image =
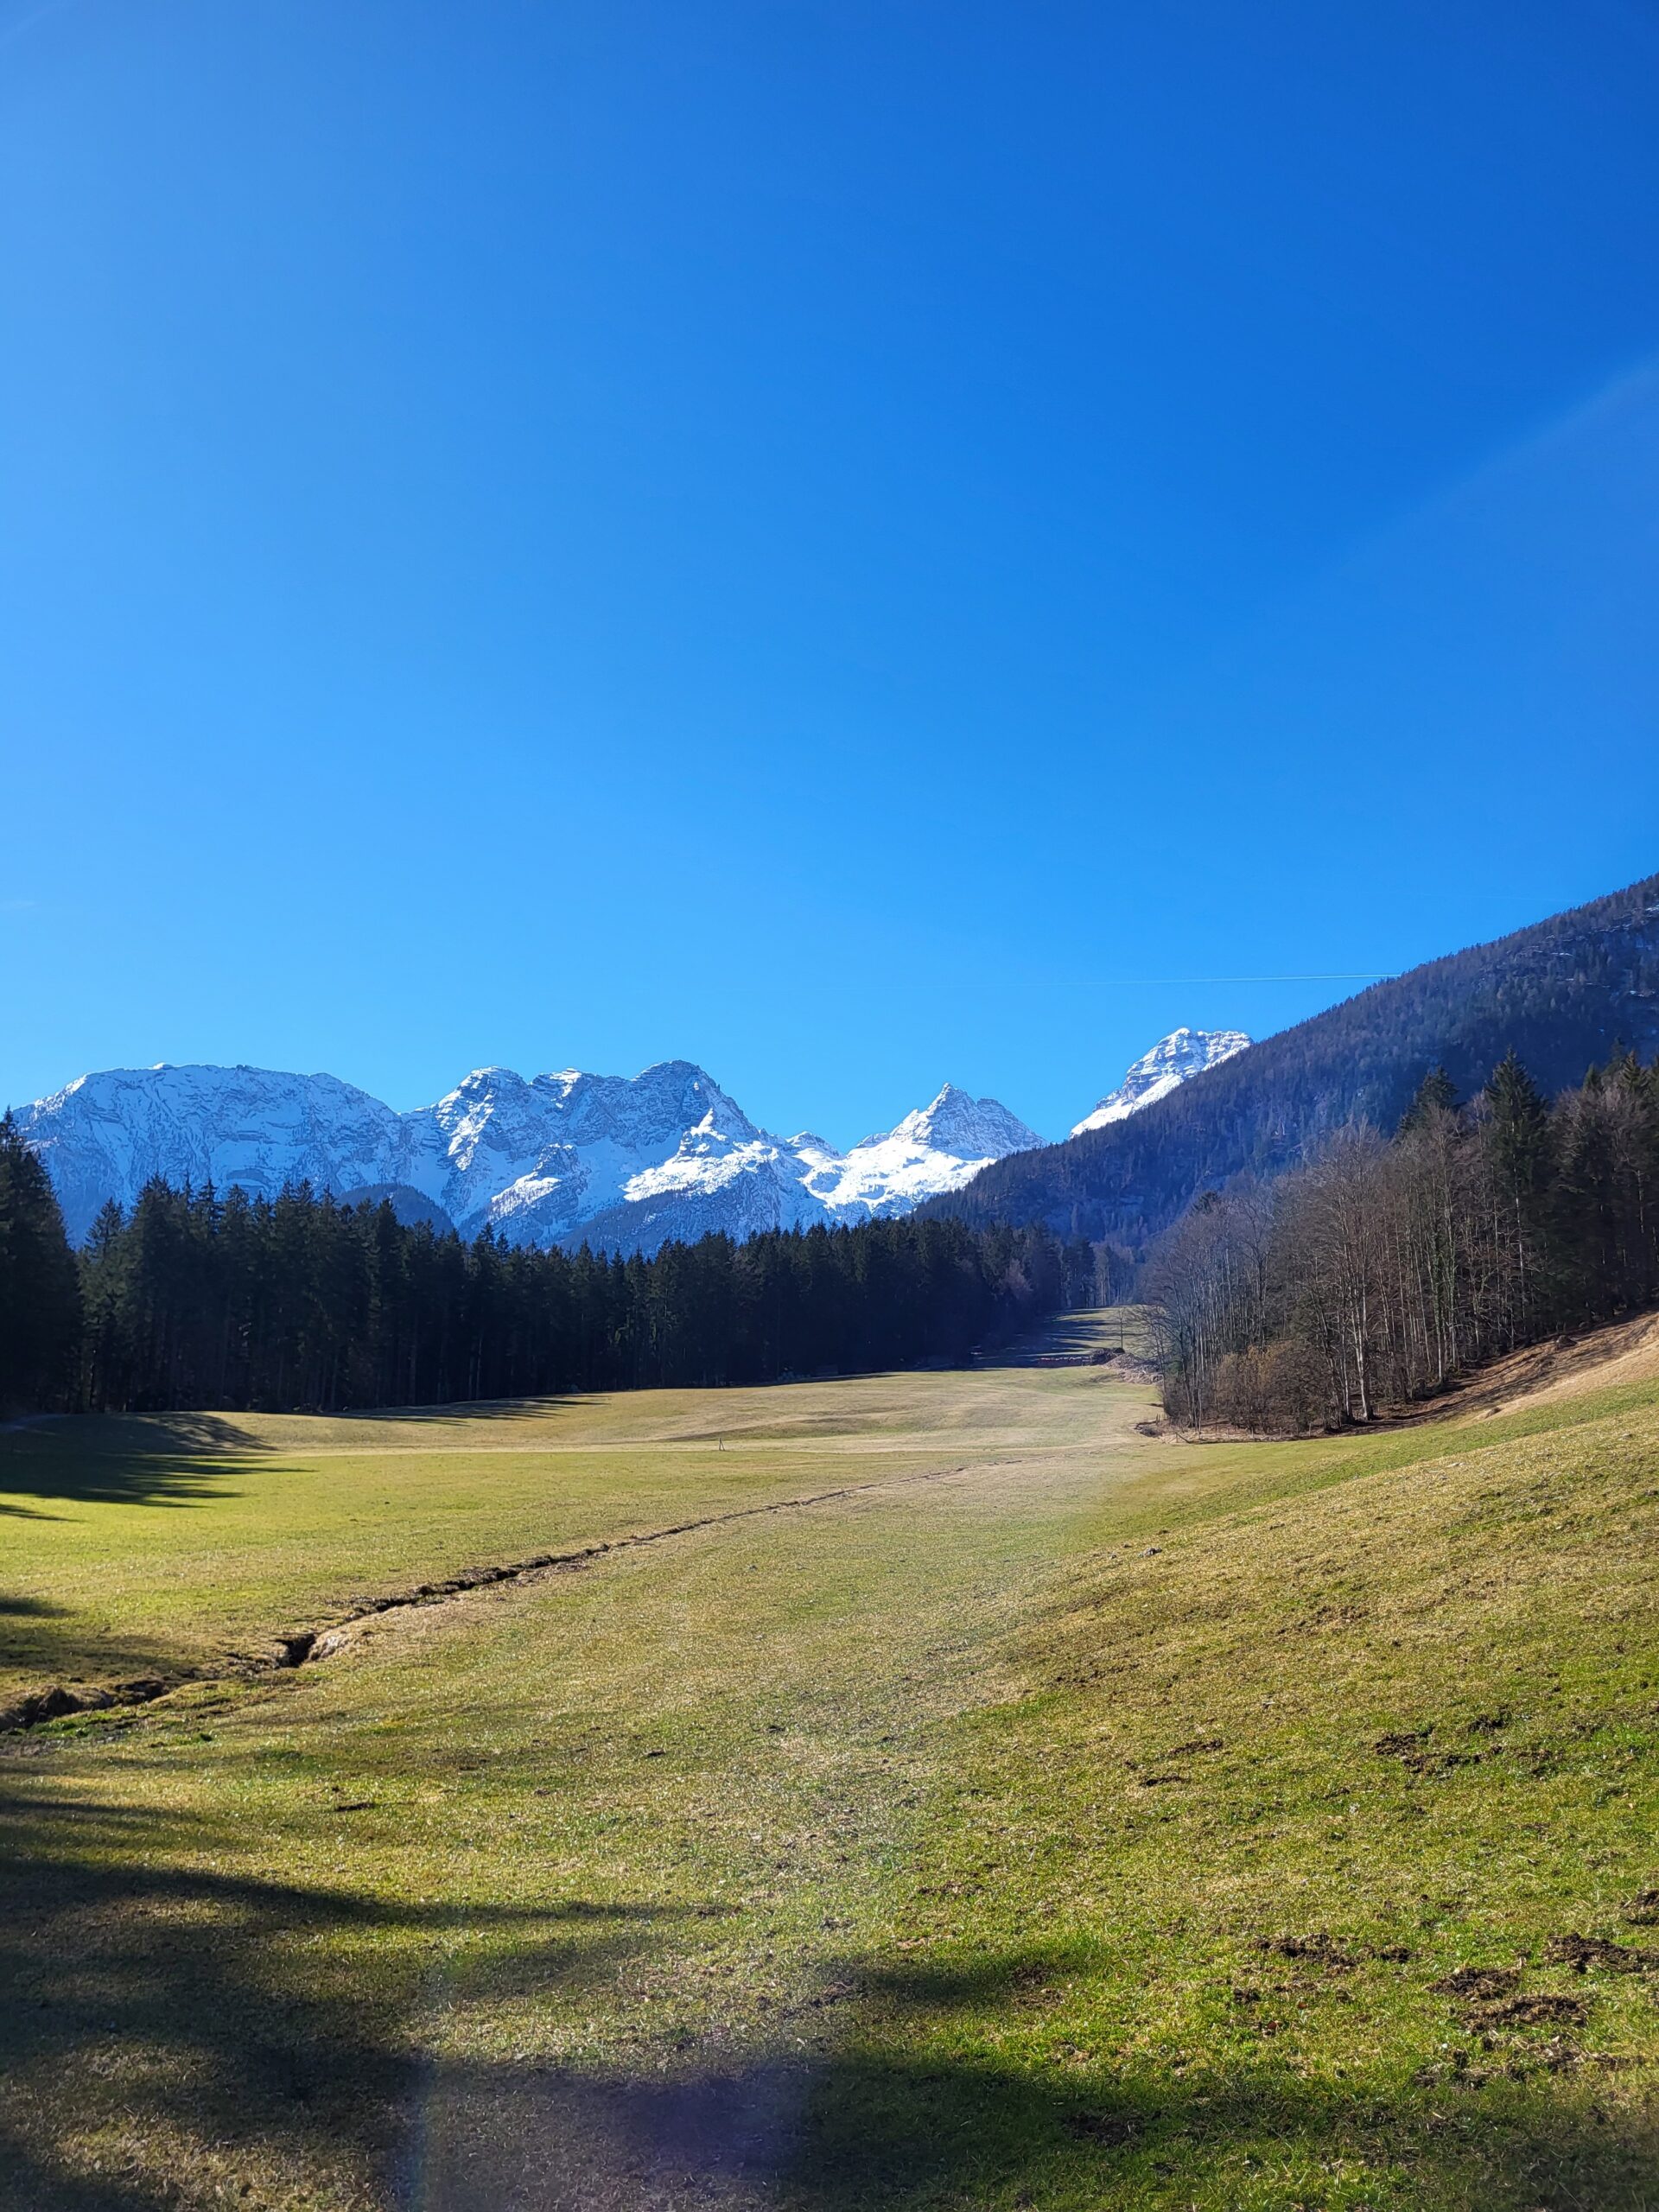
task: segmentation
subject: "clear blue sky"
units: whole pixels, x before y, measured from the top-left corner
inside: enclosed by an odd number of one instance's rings
[[[485,1063],[627,1071],[670,1055],[700,1058],[759,1119],[851,1141],[955,1079],[1057,1132],[1176,1022],[1274,1029],[1344,994],[1342,982],[1205,981],[1399,968],[1619,885],[1659,865],[1659,16],[1603,0],[3,0],[0,22],[0,1097],[28,1098],[93,1066],[200,1058],[332,1071],[406,1107]]]

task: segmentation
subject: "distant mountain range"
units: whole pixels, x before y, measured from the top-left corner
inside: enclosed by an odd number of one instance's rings
[[[240,1066],[168,1065],[90,1074],[19,1111],[19,1127],[48,1166],[72,1236],[81,1240],[106,1200],[130,1205],[149,1178],[270,1196],[302,1179],[350,1202],[388,1198],[401,1218],[474,1236],[487,1223],[510,1243],[577,1244],[639,1252],[718,1230],[741,1238],[763,1230],[900,1214],[962,1185],[987,1165],[1044,1141],[1001,1103],[945,1085],[930,1104],[844,1152],[807,1131],[784,1139],[760,1129],[700,1066],[671,1060],[629,1079],[569,1071],[527,1079],[504,1067],[476,1071],[434,1105],[402,1114],[329,1074],[302,1075]],[[1179,1031],[1136,1063],[1117,1098],[1153,1094],[1141,1072],[1156,1063],[1164,1085],[1216,1056],[1204,1033]]]
[[[1548,1092],[1574,1084],[1623,1046],[1649,1057],[1659,1050],[1659,875],[1484,945],[1453,954],[1380,983],[1303,1023],[1247,1048],[1213,1053],[1212,1063],[1160,1097],[1144,1092],[1131,1116],[1111,1113],[1109,1098],[1066,1141],[999,1161],[929,1206],[981,1224],[1045,1222],[1058,1233],[1140,1246],[1202,1193],[1246,1171],[1269,1177],[1301,1160],[1327,1131],[1357,1118],[1392,1131],[1426,1073],[1442,1065],[1464,1097],[1474,1096],[1511,1048]],[[1152,1065],[1173,1039],[1145,1056]]]
[[[929,1106],[843,1154],[812,1135],[782,1140],[758,1128],[701,1067],[671,1060],[630,1079],[569,1071],[525,1078],[504,1067],[476,1071],[434,1105],[403,1114],[332,1076],[199,1065],[163,1065],[86,1075],[17,1116],[25,1136],[48,1164],[73,1236],[82,1237],[107,1198],[130,1205],[150,1176],[271,1196],[302,1179],[346,1199],[387,1197],[401,1216],[474,1235],[487,1223],[509,1243],[549,1245],[582,1237],[621,1250],[643,1250],[719,1229],[741,1237],[765,1229],[908,1211],[919,1198],[949,1190],[988,1161],[1041,1140],[994,1100],[976,1101],[948,1084]]]

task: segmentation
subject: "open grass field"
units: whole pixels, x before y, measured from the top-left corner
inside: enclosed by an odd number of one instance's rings
[[[1659,1346],[1637,1347],[1615,1368],[1363,1440],[1203,1445],[1145,1433],[1152,1393],[1105,1368],[1034,1366],[389,1418],[89,1424],[0,1436],[0,1697],[51,1681],[180,1680],[167,1697],[0,1738],[5,1882],[0,2204],[46,2212],[151,2212],[151,2208],[721,2208],[721,2212],[1081,2212],[1100,2207],[1370,2212],[1659,2207]],[[609,1551],[358,1621],[330,1656],[289,1671],[249,1670],[283,1635],[329,1627],[420,1584],[607,1542]]]

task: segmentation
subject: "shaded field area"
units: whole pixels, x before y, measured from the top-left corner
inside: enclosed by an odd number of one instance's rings
[[[271,2208],[686,2207],[833,2212],[1122,2206],[1539,2212],[1659,2202],[1659,1703],[1653,1537],[1659,1490],[1659,1376],[1624,1363],[1615,1382],[1363,1440],[1198,1447],[1140,1433],[1148,1395],[1103,1367],[1027,1368],[359,1424],[257,1423],[156,1451],[200,1489],[184,1504],[108,1494],[130,1439],[92,1440],[78,1495],[68,1438],[3,1440],[60,1486],[7,1491],[6,1540],[24,1629],[88,1655],[100,1634],[207,1658],[375,1581],[428,1577],[479,1555],[830,1487],[848,1492],[372,1619],[334,1657],[288,1675],[201,1678],[142,1711],[82,1716],[4,1740],[1,2204],[59,2212],[241,2203]]]

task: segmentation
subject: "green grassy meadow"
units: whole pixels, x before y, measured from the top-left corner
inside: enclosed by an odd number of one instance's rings
[[[1653,1580],[1659,1362],[1651,1375],[1365,1440],[1205,1445],[1143,1433],[1152,1394],[1104,1368],[1024,1367],[358,1420],[84,1423],[0,1437],[0,1619],[7,1686],[192,1675],[161,1701],[0,1738],[7,2003],[0,2012],[0,2204],[49,2212],[238,2204],[270,2208],[785,2208],[785,2212],[1127,2207],[1423,2212],[1658,2206],[1659,1917],[1659,1653]],[[698,1518],[709,1526],[370,1620],[336,1656],[289,1673],[238,1672],[237,1656],[464,1567],[642,1535]]]

